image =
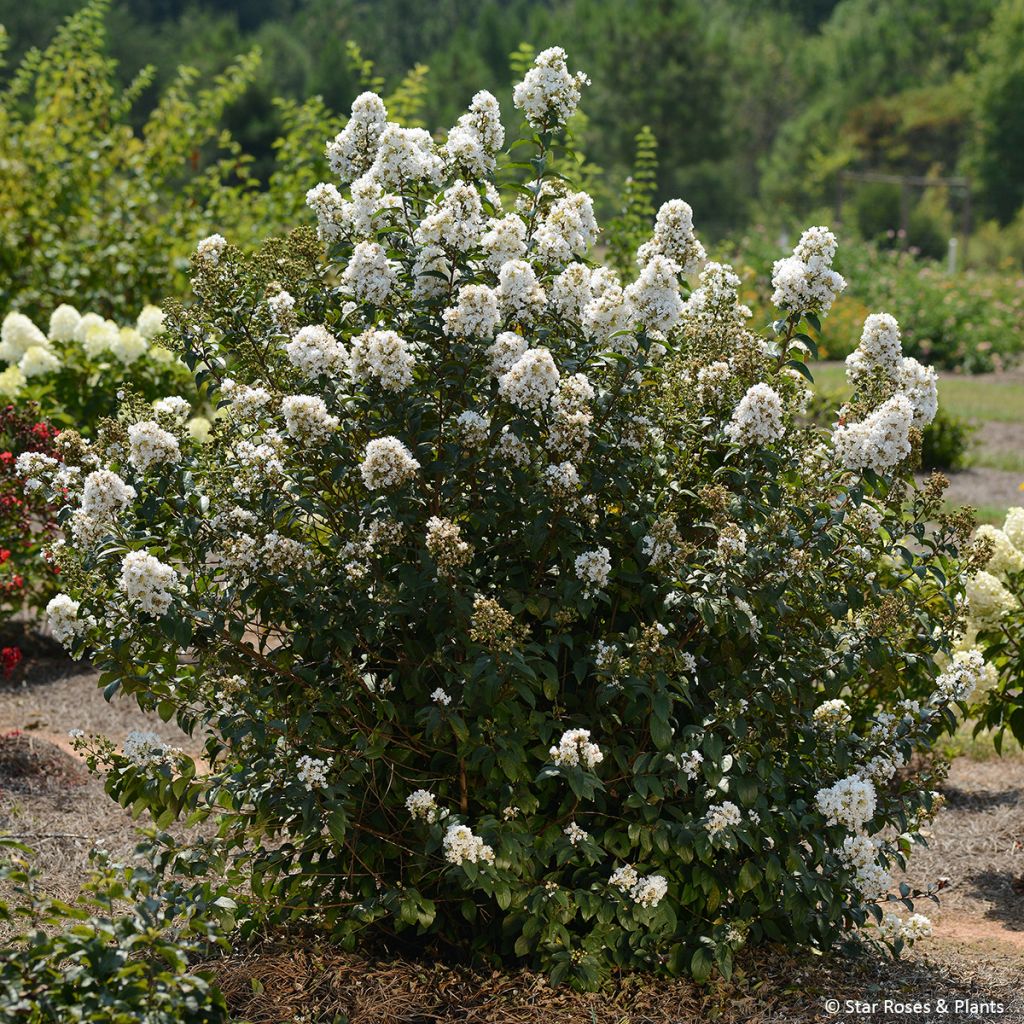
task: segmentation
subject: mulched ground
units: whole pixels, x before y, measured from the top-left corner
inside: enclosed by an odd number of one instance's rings
[[[1024,758],[977,762],[962,757],[955,762],[943,791],[947,802],[934,824],[928,846],[917,853],[906,880],[921,888],[944,876],[949,880],[941,907],[920,906],[936,922],[936,936],[898,964],[872,956],[826,958],[760,950],[747,954],[733,980],[702,989],[685,982],[650,982],[634,978],[601,994],[580,994],[564,988],[552,989],[542,977],[523,972],[480,973],[439,964],[348,956],[327,948],[266,948],[211,963],[238,1019],[257,1024],[463,1024],[671,1024],[702,1021],[803,1024],[814,1021],[873,1022],[932,1020],[1021,1024],[1024,1013]],[[25,685],[0,689],[0,832],[17,834],[36,849],[47,889],[57,894],[72,896],[86,869],[88,851],[94,843],[127,858],[135,842],[135,825],[67,749],[66,732],[73,727],[102,731],[119,741],[132,729],[149,729],[184,747],[191,742],[172,726],[144,715],[129,701],[103,702],[92,673],[54,658],[32,664]],[[885,999],[934,1004],[945,999],[945,1013],[884,1012]],[[877,1012],[828,1012],[828,999],[876,1002]],[[1002,1004],[1002,1010],[978,1008],[987,1003]],[[957,1010],[957,1000],[976,1005]]]

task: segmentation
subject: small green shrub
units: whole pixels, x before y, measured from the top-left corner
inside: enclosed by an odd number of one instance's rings
[[[0,838],[8,855],[0,865],[0,880],[11,895],[0,901],[0,918],[11,930],[0,953],[0,1019],[28,1024],[227,1024],[226,1003],[207,977],[189,970],[190,959],[217,947],[224,923],[231,925],[230,902],[226,897],[165,884],[157,871],[138,860],[132,866],[114,865],[104,853],[92,854],[93,871],[81,894],[71,903],[43,894],[28,848]]]

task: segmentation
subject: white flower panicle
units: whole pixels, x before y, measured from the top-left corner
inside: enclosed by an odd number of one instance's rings
[[[296,763],[296,779],[309,791],[321,789],[327,785],[328,773],[333,764],[334,758],[318,759],[308,755],[302,755]]]
[[[442,316],[444,333],[460,337],[475,337],[485,339],[492,339],[500,322],[500,306],[497,291],[485,285],[467,285],[459,288],[456,306],[445,310]]]
[[[836,698],[825,702],[815,709],[813,716],[814,724],[821,729],[830,732],[834,732],[851,723],[852,718],[846,701]]]
[[[90,516],[106,520],[117,515],[127,508],[137,495],[135,488],[127,484],[115,472],[104,469],[91,472],[85,479],[80,506],[82,511]]]
[[[339,425],[339,418],[329,414],[325,402],[319,396],[293,395],[284,398],[282,402],[282,412],[285,418],[287,432],[294,440],[310,445],[319,444],[326,440]]]
[[[1001,578],[1015,573],[1024,572],[1024,550],[1014,543],[1009,533],[988,524],[982,524],[976,529],[975,538],[989,542],[993,550],[985,567],[986,571]],[[1012,527],[1011,514],[1020,510],[1010,509],[1005,522]]]
[[[482,839],[474,834],[468,826],[453,824],[448,827],[443,839],[443,851],[446,859],[453,864],[460,865],[466,862],[493,864],[495,859],[492,847],[484,843]]]
[[[911,454],[910,431],[916,416],[907,395],[898,392],[860,422],[840,425],[833,431],[832,442],[839,462],[845,469],[856,470],[870,469],[879,473],[889,473]]]
[[[750,387],[735,409],[730,421],[726,427],[726,434],[733,442],[743,444],[769,444],[780,439],[784,433],[784,406],[781,396],[767,384],[759,383]]]
[[[363,241],[356,244],[342,277],[342,282],[357,301],[379,306],[384,303],[397,285],[397,265],[388,259],[385,249],[377,242]]]
[[[322,375],[333,376],[343,371],[347,365],[348,355],[343,344],[334,337],[324,325],[309,325],[299,329],[283,347],[290,363],[307,379],[314,379]]]
[[[575,559],[574,566],[576,575],[585,585],[584,593],[588,596],[606,586],[610,576],[611,568],[611,560],[609,548],[602,547],[595,550],[582,553]]]
[[[563,264],[568,262],[576,255],[585,255],[597,238],[598,230],[591,197],[582,191],[557,199],[547,208],[534,234],[534,242],[538,258],[546,264]]]
[[[129,426],[128,433],[130,445],[129,462],[142,473],[157,465],[178,463],[182,457],[178,440],[172,433],[163,429],[154,421],[143,421]]]
[[[642,267],[647,267],[655,258],[660,256],[674,264],[677,274],[689,275],[695,272],[706,257],[705,250],[694,234],[692,208],[684,200],[676,199],[664,203],[658,210],[652,238],[639,247],[637,254],[637,262]]]
[[[78,310],[69,304],[61,304],[55,308],[51,315],[48,336],[51,341],[60,342],[69,342],[74,340],[76,330],[82,318]],[[146,306],[140,314],[138,326],[141,332],[148,337],[142,326],[143,317],[148,310],[157,309],[157,307]],[[162,327],[163,313],[158,310]]]
[[[720,804],[709,806],[705,817],[705,829],[711,837],[717,835],[729,827],[740,824],[742,820],[742,815],[737,805],[730,801],[725,801]]]
[[[203,239],[197,244],[196,255],[199,260],[210,267],[218,267],[228,241],[217,232]]]
[[[1016,610],[1019,606],[1018,600],[999,578],[988,571],[982,570],[970,577],[965,585],[965,598],[970,617],[977,625],[989,625],[997,623],[1002,617]]]
[[[473,97],[468,111],[459,118],[457,124],[449,131],[447,139],[441,150],[441,155],[450,171],[463,174],[471,178],[481,178],[491,173],[495,166],[495,155],[502,147],[505,135],[498,100],[489,92],[482,90]]]
[[[393,436],[389,436],[372,440],[367,444],[363,461],[360,467],[360,472],[365,485],[369,490],[379,490],[396,488],[414,479],[420,468],[420,464],[402,442]]]
[[[581,71],[572,76],[567,69],[567,55],[562,48],[557,46],[546,49],[539,54],[522,81],[515,86],[513,93],[513,101],[516,108],[522,111],[530,125],[537,130],[550,130],[563,126],[576,110],[581,97],[581,87],[591,84],[589,78]]]
[[[527,254],[527,227],[522,218],[512,212],[499,218],[490,219],[479,243],[485,254],[485,262],[489,270],[497,272],[508,262],[521,259]]]
[[[39,348],[48,350],[48,339],[30,318],[20,313],[14,312],[6,315],[0,327],[0,361],[11,363],[18,363],[30,349]]]
[[[170,607],[174,596],[180,588],[178,573],[173,568],[145,551],[131,551],[122,559],[119,587],[131,603],[137,605],[143,610],[157,616],[165,614]]]
[[[837,782],[833,785],[819,790],[815,798],[816,807],[825,817],[828,825],[842,825],[855,833],[874,817],[876,809],[876,791],[872,782],[858,775],[851,775]]]
[[[546,299],[545,292],[538,282],[532,266],[524,260],[509,260],[502,266],[499,273],[499,286],[497,290],[500,309],[507,321],[518,322],[524,325],[530,325],[543,311]]]
[[[326,154],[330,167],[343,184],[347,184],[369,171],[377,155],[380,138],[387,121],[387,111],[380,97],[371,92],[364,92],[357,97],[352,105],[350,118],[345,127],[326,148]]]
[[[541,411],[547,407],[559,384],[560,373],[548,348],[527,348],[498,379],[498,391],[502,398],[526,410]]]
[[[936,695],[939,700],[960,702],[968,700],[986,677],[986,665],[981,651],[972,649],[956,653],[950,666],[936,678]]]
[[[413,384],[413,371],[416,361],[407,342],[394,331],[373,328],[353,339],[349,362],[352,378],[365,382],[374,380],[385,390],[391,392],[401,392]]]
[[[435,796],[429,791],[424,789],[418,789],[409,795],[404,804],[412,817],[432,824],[438,820],[439,812]]]
[[[825,226],[807,228],[790,257],[776,261],[773,268],[772,284],[774,289],[772,300],[774,305],[796,312],[812,312],[824,314],[829,311],[835,299],[846,287],[846,282],[831,266],[836,250],[836,238]]]
[[[585,729],[571,729],[563,733],[557,746],[552,746],[549,751],[549,756],[552,762],[560,766],[583,767],[591,770],[603,761],[604,756],[597,744],[590,742],[591,732]]]
[[[655,255],[648,260],[637,280],[628,286],[623,293],[631,306],[636,323],[646,331],[671,332],[679,323],[683,314],[683,302],[680,295],[678,279],[679,265],[662,255]]]
[[[79,617],[80,603],[62,592],[51,599],[46,608],[47,621],[55,639],[65,647],[70,647],[74,640],[84,635],[90,625],[88,620]]]

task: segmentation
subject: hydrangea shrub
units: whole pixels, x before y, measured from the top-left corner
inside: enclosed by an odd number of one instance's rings
[[[1018,742],[1024,743],[1024,508],[1015,507],[1008,510],[1002,529],[985,524],[975,532],[980,566],[968,582],[966,589],[966,624],[963,634],[958,638],[956,658],[983,656],[986,664],[986,689],[979,697],[979,729],[992,728],[997,730],[996,741],[1000,745],[1007,729]]]
[[[202,241],[193,260],[194,306],[169,310],[169,334],[221,410],[206,445],[134,402],[92,440],[63,433],[60,463],[25,466],[38,485],[66,492],[66,591],[50,604],[52,630],[76,653],[91,652],[108,693],[123,691],[191,730],[209,730],[204,774],[182,753],[136,738],[123,753],[101,748],[113,796],[163,823],[188,812],[219,819],[223,855],[248,872],[247,913],[263,924],[306,924],[345,943],[397,934],[435,950],[527,960],[584,986],[616,967],[726,974],[744,942],[785,941],[823,947],[873,919],[894,948],[927,932],[921,920],[882,915],[893,867],[903,862],[933,807],[930,776],[905,765],[951,723],[966,682],[937,663],[956,630],[963,524],[940,519],[941,483],[912,486],[921,425],[935,412],[934,376],[902,356],[892,318],[870,320],[854,367],[859,393],[832,432],[805,425],[811,334],[844,283],[831,267],[837,241],[825,227],[812,228],[774,272],[779,317],[763,337],[751,330],[730,267],[707,263],[684,201],[662,206],[630,284],[593,260],[599,232],[589,197],[549,171],[561,131],[585,84],[557,48],[542,53],[514,94],[530,131],[508,147],[495,98],[482,91],[444,141],[391,122],[379,97],[364,93],[326,154],[335,178],[309,191],[317,223],[248,257],[218,234]],[[924,700],[903,699],[909,678],[928,693]]]

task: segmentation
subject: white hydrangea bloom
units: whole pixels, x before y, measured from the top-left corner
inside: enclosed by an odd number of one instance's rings
[[[26,377],[16,365],[12,365],[5,368],[0,374],[0,397],[11,399],[16,399],[27,383]]]
[[[20,313],[14,312],[6,315],[0,327],[0,360],[10,363],[17,363],[32,348],[39,347],[45,349],[49,348],[47,338],[31,319]]]
[[[1024,572],[1024,552],[1016,546],[1005,531],[988,524],[982,524],[976,529],[976,539],[989,541],[992,546],[992,553],[985,567],[987,571],[1000,578],[1005,578],[1008,574]]]
[[[282,402],[282,412],[285,418],[287,433],[297,441],[315,444],[325,441],[339,425],[339,418],[329,414],[324,400],[317,396],[293,395],[284,398]]]
[[[148,304],[143,307],[137,318],[136,328],[140,335],[149,342],[165,332],[165,313],[159,306]]]
[[[387,391],[399,392],[409,387],[413,382],[413,371],[416,362],[408,344],[395,331],[371,329],[353,339],[349,362],[350,371],[354,379],[364,382],[375,380]]]
[[[122,560],[119,587],[131,603],[154,615],[164,615],[170,607],[174,595],[179,588],[178,572],[145,551],[131,551]]]
[[[149,344],[143,336],[133,327],[122,327],[118,330],[116,339],[113,339],[109,347],[110,352],[124,365],[130,365],[146,353],[149,348]]]
[[[980,571],[966,581],[965,596],[968,610],[972,620],[979,625],[993,624],[1006,614],[1015,610],[1018,606],[1017,599],[996,576],[986,571]]]
[[[726,429],[726,433],[733,442],[743,444],[768,444],[780,439],[784,433],[784,406],[780,395],[767,384],[759,383],[750,387],[737,406]]]
[[[493,849],[480,838],[474,834],[468,826],[456,824],[452,824],[448,828],[443,839],[443,850],[445,857],[450,863],[459,865],[465,862],[493,864],[495,859]]]
[[[166,464],[175,464],[180,461],[181,455],[178,439],[171,433],[163,429],[154,421],[143,421],[128,427],[128,434],[130,445],[129,461],[138,471],[145,472],[155,465]]]
[[[581,766],[588,769],[593,769],[604,760],[604,755],[598,746],[590,741],[591,731],[584,729],[571,729],[563,733],[557,746],[552,746],[549,751],[549,756],[552,762],[561,766]]]
[[[872,782],[858,775],[851,775],[837,782],[830,787],[821,788],[816,795],[815,801],[817,808],[825,817],[829,825],[842,825],[854,832],[858,831],[874,816],[876,808],[876,792]]]
[[[397,487],[414,479],[420,468],[420,464],[403,443],[393,436],[387,436],[370,441],[366,447],[364,459],[360,467],[361,477],[369,490],[378,490]]]
[[[1008,510],[1004,523],[1003,531],[1007,537],[1019,551],[1024,552],[1024,507],[1013,507]]]
[[[81,320],[81,315],[75,307],[68,304],[59,304],[51,314],[49,330],[49,339],[53,341],[68,342],[74,340],[75,332]]]
[[[18,364],[19,369],[26,379],[48,375],[60,369],[62,364],[60,359],[47,347],[40,345],[34,345],[26,350]]]

